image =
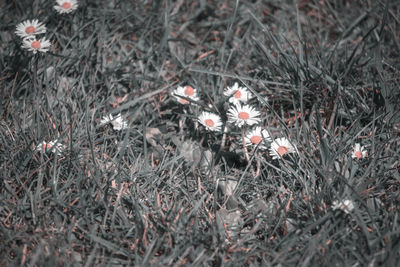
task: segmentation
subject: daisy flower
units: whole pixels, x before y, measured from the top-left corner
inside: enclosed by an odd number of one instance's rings
[[[222,123],[220,118],[218,115],[208,112],[204,112],[206,111],[202,112],[198,118],[198,120],[201,124],[205,126],[207,130],[212,131],[221,131]]]
[[[22,38],[29,38],[33,37],[38,34],[42,34],[46,32],[46,26],[42,23],[38,23],[40,22],[36,19],[35,19],[31,21],[27,20],[17,25],[16,28],[15,34],[21,37]]]
[[[288,139],[283,137],[284,138],[278,138],[274,140],[271,144],[270,150],[270,154],[274,160],[280,158],[286,154],[296,152],[295,148],[294,147],[289,141]]]
[[[51,45],[50,41],[49,41],[44,38],[42,38],[38,40],[34,38],[25,38],[23,41],[22,49],[23,48],[29,50],[27,51],[31,51],[35,54],[38,52],[36,51],[42,52],[44,53],[48,51]]]
[[[258,146],[259,149],[266,149],[266,145],[265,147],[266,142],[270,142],[272,141],[268,133],[264,128],[262,131],[261,127],[256,127],[256,128],[249,132],[247,134],[245,137],[245,141],[247,145],[248,145]]]
[[[65,146],[60,143],[57,143],[57,138],[56,140],[48,142],[46,142],[44,141],[36,146],[36,150],[39,151],[51,152],[57,154],[57,155],[61,155],[65,148]]]
[[[249,106],[251,105],[241,105],[239,104],[232,107],[228,110],[228,122],[234,123],[236,126],[241,127],[246,124],[251,126],[260,122],[260,118],[257,117],[260,116],[260,112],[256,110],[254,109],[256,108]]]
[[[356,143],[353,149],[351,157],[354,158],[360,159],[364,158],[368,156],[368,152],[364,149],[364,146],[362,146],[358,143]]]
[[[227,96],[232,96],[229,98],[229,102],[234,104],[236,105],[240,103],[240,102],[247,103],[247,102],[251,97],[251,95],[249,91],[244,87],[239,87],[237,81],[232,87],[228,87],[224,92],[224,95]]]
[[[56,0],[57,4],[57,5],[54,6],[54,8],[59,14],[70,13],[78,8],[78,1],[76,0]]]
[[[332,204],[332,209],[335,210],[339,209],[343,210],[346,214],[348,214],[354,210],[354,204],[351,200],[347,199],[345,200],[339,201],[335,200]]]
[[[187,104],[191,103],[189,101],[185,99],[180,97],[181,96],[183,96],[190,99],[194,101],[198,101],[199,99],[197,95],[197,91],[193,87],[189,86],[182,87],[180,86],[172,92],[177,101],[182,104]]]
[[[114,117],[110,114],[108,115],[103,117],[100,122],[103,125],[109,123],[110,123],[113,125],[113,129],[116,130],[122,130],[127,128],[128,126],[128,122],[122,118],[121,114],[119,114],[115,117]]]

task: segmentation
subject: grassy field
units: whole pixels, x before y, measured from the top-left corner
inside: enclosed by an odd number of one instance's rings
[[[400,7],[395,0],[370,1],[322,0],[297,1],[259,0],[203,0],[79,1],[76,9],[68,5],[55,9],[56,1],[4,0],[0,5],[0,266],[372,266],[394,266],[400,261]],[[224,94],[236,84],[249,94],[247,104],[255,110],[254,125],[237,125],[239,121],[249,123],[238,111],[236,120],[232,118],[232,96]],[[21,22],[36,19],[47,29],[35,37],[20,38],[15,32]],[[265,130],[255,145],[248,135],[256,126]],[[215,114],[214,121],[201,120],[204,111]],[[175,93],[179,87],[192,92],[188,96]],[[49,41],[47,51],[35,51],[46,47],[45,39]],[[284,146],[277,140],[287,140]]]

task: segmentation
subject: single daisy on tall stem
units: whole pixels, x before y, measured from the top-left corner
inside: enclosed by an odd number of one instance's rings
[[[44,24],[39,22],[39,20],[35,19],[33,20],[27,20],[17,25],[16,28],[15,34],[22,38],[35,38],[36,35],[46,33],[46,27]]]
[[[245,157],[249,164],[251,164],[250,159],[246,146],[245,135],[243,126],[248,125],[252,125],[257,124],[262,120],[258,117],[260,116],[260,112],[253,107],[249,105],[242,105],[238,104],[233,106],[229,109],[227,113],[228,117],[228,122],[232,123],[238,127],[241,127],[242,140],[243,146],[243,152]],[[250,169],[254,178],[258,175],[251,167]]]
[[[35,55],[39,52],[41,53],[45,53],[50,49],[51,45],[50,41],[45,38],[37,39],[33,36],[33,37],[24,38],[23,41],[22,48],[32,52]],[[37,78],[38,68],[38,62],[39,58],[35,56],[31,57],[30,66],[30,67],[32,71],[32,75],[33,87],[36,91],[39,87],[39,82]]]

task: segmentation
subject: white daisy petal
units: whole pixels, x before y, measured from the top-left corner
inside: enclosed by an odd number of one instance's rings
[[[356,143],[353,149],[352,154],[351,153],[352,158],[360,159],[364,158],[368,156],[368,152],[364,149],[364,146],[362,146],[358,143]]]
[[[340,209],[346,213],[347,214],[348,214],[354,210],[354,204],[351,200],[347,199],[341,201],[335,200],[332,204],[332,209],[335,210]]]
[[[236,105],[241,103],[247,103],[248,101],[251,97],[251,93],[244,87],[239,87],[237,82],[232,87],[228,87],[224,92],[225,97],[226,96],[230,96],[229,101],[229,102],[234,104]]]
[[[113,129],[118,131],[123,130],[128,128],[128,122],[124,119],[122,117],[120,113],[117,117],[115,117],[113,121],[111,121],[112,126],[113,124]]]
[[[113,118],[112,114],[108,114],[110,115],[103,116],[103,117],[100,122],[102,126],[103,125],[109,123],[113,120]]]
[[[191,103],[189,101],[185,99],[180,97],[181,96],[188,98],[194,101],[199,101],[199,97],[197,95],[197,90],[190,86],[186,86],[182,87],[180,86],[172,92],[172,94],[176,99],[179,103],[183,104],[187,104]]]
[[[57,5],[54,6],[54,9],[60,14],[65,14],[70,13],[78,8],[78,1],[76,0],[56,0]]]
[[[205,126],[207,130],[212,131],[221,131],[222,124],[221,119],[218,115],[208,112],[202,112],[198,118],[198,120],[201,124]]]
[[[42,38],[38,40],[34,38],[25,38],[23,41],[22,49],[23,48],[29,50],[27,51],[32,51],[35,55],[37,52],[38,51],[44,53],[48,51],[51,45],[50,41],[49,41],[44,38]]]
[[[250,131],[249,131],[245,137],[245,141],[247,146],[256,146],[260,149],[263,150],[267,148],[267,143],[272,141],[271,138],[268,133],[264,128],[262,131],[261,127],[256,127],[256,128]]]
[[[38,23],[40,22],[36,19],[32,20],[27,20],[23,22],[18,24],[16,28],[15,34],[21,37],[22,38],[34,38],[35,35],[42,34],[46,32],[46,26],[42,23]]]
[[[238,105],[232,106],[228,111],[228,122],[232,123],[239,127],[241,127],[244,125],[252,125],[257,124],[261,121],[259,117],[260,116],[260,112],[256,110],[254,109],[256,108],[249,106],[251,105],[245,105],[241,106],[239,103]]]
[[[271,144],[270,151],[270,155],[271,155],[273,159],[277,159],[289,153],[294,153],[296,152],[295,148],[290,142],[287,138],[281,137],[283,138],[278,138],[274,140]]]

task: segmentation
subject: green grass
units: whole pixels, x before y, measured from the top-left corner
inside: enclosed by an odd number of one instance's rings
[[[79,9],[70,14],[60,15],[55,12],[52,1],[23,1],[0,2],[0,265],[9,266],[273,266],[380,266],[395,266],[400,259],[400,174],[400,90],[400,9],[396,1],[299,1],[184,1],[79,1]],[[287,155],[281,160],[273,160],[267,151],[249,149],[247,160],[241,145],[241,129],[230,127],[226,134],[206,132],[195,119],[202,110],[213,111],[226,121],[229,104],[222,91],[236,82],[247,87],[255,97],[249,102],[262,112],[262,124],[274,138],[288,137],[300,153]],[[36,18],[45,23],[52,47],[48,53],[35,55],[22,49],[20,38],[14,34],[16,25],[24,20]],[[177,103],[171,93],[178,86],[187,84],[196,88],[201,99],[197,105],[184,106]],[[109,113],[122,115],[128,122],[128,129],[116,132],[111,125],[100,125],[101,118]],[[55,140],[66,147],[61,156],[35,150],[38,143]],[[354,209],[348,214],[332,207],[334,201],[348,199],[354,203]],[[355,143],[362,143],[369,156],[359,160],[350,156]]]

